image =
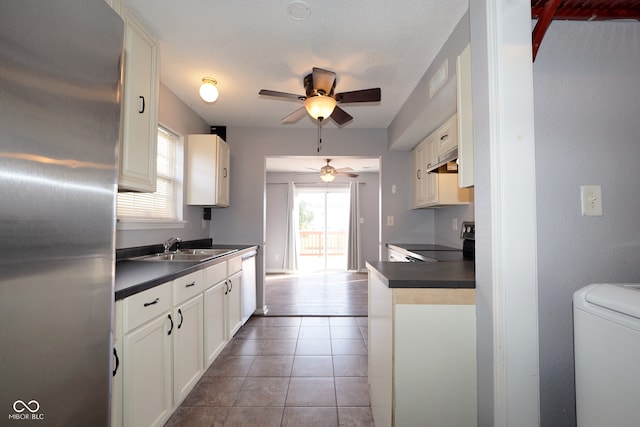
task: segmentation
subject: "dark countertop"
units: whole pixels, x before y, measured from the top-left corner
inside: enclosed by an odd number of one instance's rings
[[[369,261],[365,264],[373,273],[378,275],[383,282],[390,288],[475,288],[475,273],[473,261],[439,262],[400,262],[378,261]]]
[[[115,300],[119,300],[167,282],[190,273],[198,271],[237,256],[249,256],[259,248],[255,245],[213,245],[208,248],[223,248],[227,249],[232,248],[237,250],[227,255],[216,257],[210,260],[202,262],[151,261],[129,260],[121,260],[116,262],[115,275]]]
[[[428,262],[437,261],[441,262],[462,261],[464,260],[462,249],[454,248],[440,245],[430,244],[417,244],[389,243],[386,245],[389,249],[406,256],[412,257],[422,261]]]
[[[387,243],[387,247],[391,248],[392,247],[400,249],[405,249],[409,251],[460,251],[463,249],[445,246],[441,245],[433,244],[422,244],[400,243]]]

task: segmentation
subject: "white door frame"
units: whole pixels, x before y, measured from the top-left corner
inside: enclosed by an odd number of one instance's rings
[[[529,0],[470,0],[473,89],[474,137],[476,157],[475,179],[476,221],[478,233],[476,238],[478,335],[478,424],[482,426],[539,426],[539,387],[536,200],[532,54],[531,43],[531,4]]]

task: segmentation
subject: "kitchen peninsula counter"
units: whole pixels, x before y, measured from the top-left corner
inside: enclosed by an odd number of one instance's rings
[[[475,289],[474,261],[436,262],[400,262],[378,261],[368,261],[366,265],[370,273],[377,275],[380,281],[390,288],[454,288]]]
[[[473,261],[432,262],[407,262],[367,261],[369,310],[368,317],[368,376],[371,410],[377,427],[426,425],[476,426],[476,395],[475,274]]]

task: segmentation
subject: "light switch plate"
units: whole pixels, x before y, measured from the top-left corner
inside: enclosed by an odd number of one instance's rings
[[[602,216],[602,200],[601,185],[581,185],[580,189],[581,191],[581,200],[582,216]]]

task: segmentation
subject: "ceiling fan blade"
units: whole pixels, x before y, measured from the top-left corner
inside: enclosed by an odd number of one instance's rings
[[[345,167],[341,168],[337,168],[336,171],[341,172],[349,172],[353,171],[353,169],[349,167]]]
[[[332,96],[335,88],[336,80],[336,74],[330,71],[314,67],[313,70],[313,89],[318,91],[322,90],[327,95]]]
[[[306,108],[305,107],[301,107],[301,108],[295,111],[282,119],[282,123],[285,124],[289,124],[294,123],[298,121],[307,114]]]
[[[259,95],[269,96],[282,98],[286,98],[295,100],[304,101],[306,98],[306,96],[276,91],[263,89],[259,91]]]
[[[377,102],[381,100],[381,88],[372,88],[370,89],[360,90],[340,93],[335,96],[336,101],[340,103],[372,102]]]
[[[354,173],[340,172],[338,170],[337,174],[340,175],[348,176],[352,178],[355,178],[359,176],[359,175]]]
[[[354,118],[350,115],[348,113],[338,106],[336,106],[333,111],[330,117],[339,125],[343,125],[353,119]]]

